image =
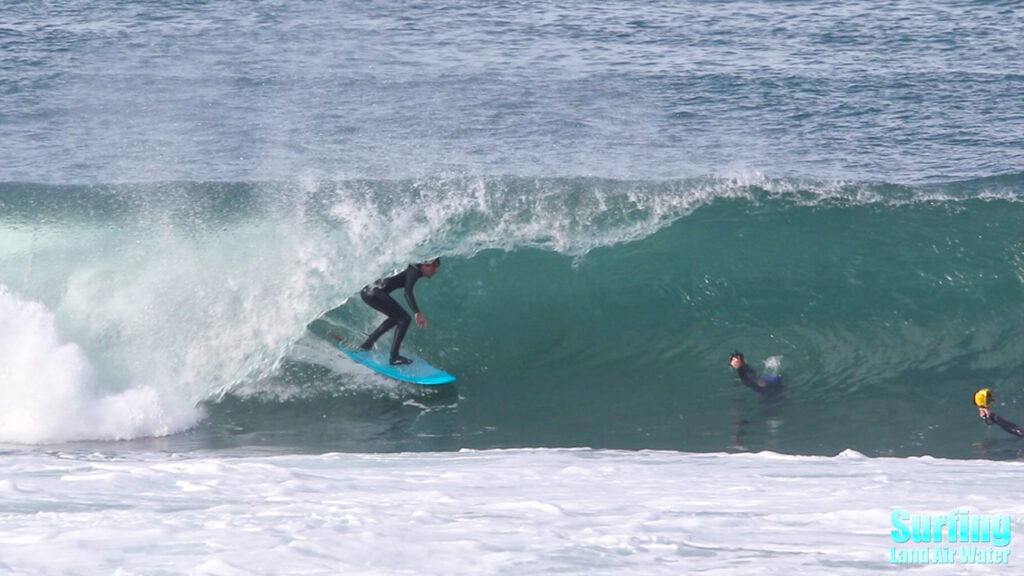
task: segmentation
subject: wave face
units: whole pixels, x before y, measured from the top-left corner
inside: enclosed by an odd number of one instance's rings
[[[868,454],[1012,455],[1014,445],[976,419],[970,400],[976,387],[991,386],[1007,419],[1018,418],[1024,338],[1021,327],[1023,266],[1021,173],[920,186],[865,182],[819,182],[761,177],[660,180],[481,178],[300,183],[182,183],[88,186],[0,184],[0,325],[7,355],[0,441],[25,443],[156,438],[198,446],[244,445],[363,451],[438,450],[516,446],[580,446],[692,450],[761,449],[813,454],[855,449]],[[440,274],[417,285],[417,299],[431,322],[426,330],[411,329],[406,346],[459,376],[457,384],[439,392],[398,385],[352,366],[322,336],[326,329],[370,329],[379,319],[354,296],[363,285],[393,269],[437,254],[445,259]],[[764,403],[740,384],[726,362],[736,348],[759,370],[782,374],[786,390],[782,402]]]

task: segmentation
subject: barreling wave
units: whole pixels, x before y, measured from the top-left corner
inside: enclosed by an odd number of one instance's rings
[[[631,181],[582,178],[451,177],[420,180],[289,183],[184,183],[65,186],[0,183],[0,324],[5,342],[35,341],[5,373],[0,441],[33,443],[168,435],[248,411],[296,430],[313,415],[355,422],[368,419],[341,390],[365,389],[367,375],[351,370],[305,328],[316,321],[368,328],[378,319],[358,301],[345,302],[366,283],[396,267],[437,254],[446,259],[441,274],[418,287],[417,296],[432,325],[411,333],[407,344],[459,376],[457,397],[441,399],[442,410],[423,405],[416,392],[371,379],[375,392],[359,398],[376,419],[386,412],[384,441],[379,427],[347,427],[336,443],[346,449],[446,449],[522,445],[718,450],[730,446],[830,454],[849,447],[870,454],[969,454],[971,439],[984,434],[970,414],[969,393],[982,384],[998,389],[1010,412],[1019,400],[1024,337],[1020,324],[1024,278],[1023,173],[917,187],[881,182],[810,182],[750,175],[683,180]],[[782,373],[787,390],[784,402],[765,413],[725,366],[729,351],[740,348],[757,367]]]

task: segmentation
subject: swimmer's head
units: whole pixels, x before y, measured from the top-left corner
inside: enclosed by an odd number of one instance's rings
[[[738,369],[745,363],[743,354],[738,351],[734,351],[730,357],[730,366],[735,369]]]
[[[989,388],[982,388],[977,391],[974,396],[974,401],[977,407],[987,408],[990,402],[994,401],[994,397]]]

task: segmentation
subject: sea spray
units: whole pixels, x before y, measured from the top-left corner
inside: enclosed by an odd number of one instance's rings
[[[198,413],[169,414],[157,391],[147,386],[141,386],[118,393],[103,393],[97,386],[97,374],[80,346],[64,340],[59,333],[54,315],[39,303],[24,300],[0,286],[0,348],[3,352],[3,361],[0,365],[0,441],[16,443],[41,443],[98,438],[117,439],[164,435],[182,427],[183,419],[195,424]]]

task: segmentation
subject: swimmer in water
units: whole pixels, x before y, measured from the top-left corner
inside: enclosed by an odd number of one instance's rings
[[[748,387],[763,395],[770,396],[779,394],[782,390],[782,380],[780,376],[774,375],[759,376],[756,371],[745,362],[743,354],[736,350],[730,357],[730,365],[737,373],[742,383]]]
[[[986,388],[982,388],[975,393],[974,400],[978,410],[979,417],[983,419],[989,425],[994,424],[998,425],[1009,434],[1020,437],[1024,437],[1024,431],[1017,425],[1003,418],[995,413],[990,407],[991,403],[994,402],[994,396],[990,389]]]

